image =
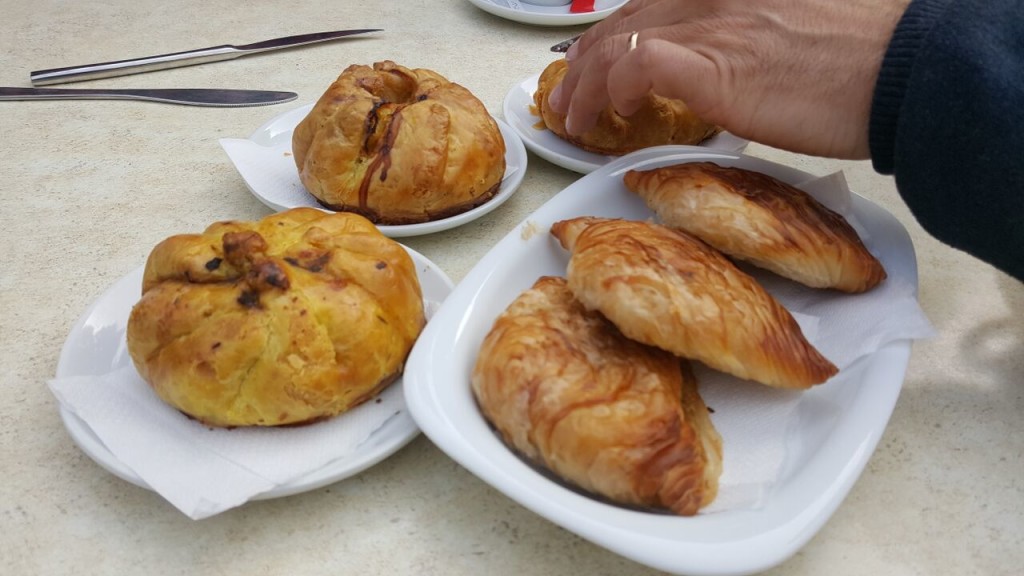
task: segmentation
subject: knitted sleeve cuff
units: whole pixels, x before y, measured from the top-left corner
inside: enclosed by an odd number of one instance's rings
[[[895,146],[900,111],[915,59],[925,43],[928,33],[944,13],[951,0],[913,0],[899,22],[887,49],[875,86],[869,123],[869,146],[874,169],[883,174],[893,174]]]

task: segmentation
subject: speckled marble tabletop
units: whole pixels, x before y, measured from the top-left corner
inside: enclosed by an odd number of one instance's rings
[[[27,86],[33,70],[342,28],[384,27],[382,35],[143,75],[80,83],[81,87],[226,87],[296,91],[299,100],[278,106],[223,109],[112,101],[0,102],[0,196],[3,200],[0,234],[0,467],[0,556],[5,574],[608,574],[652,574],[652,570],[588,542],[523,508],[459,466],[422,435],[385,461],[352,478],[299,495],[254,502],[202,521],[191,521],[155,494],[112,476],[78,449],[66,431],[45,381],[54,376],[59,351],[74,321],[108,286],[143,263],[151,247],[168,235],[199,230],[217,219],[258,219],[270,211],[248,192],[217,141],[224,137],[246,137],[271,117],[316,99],[345,65],[390,59],[407,66],[431,68],[470,88],[496,116],[513,83],[539,72],[553,57],[547,47],[584,30],[585,26],[532,26],[490,15],[464,0],[370,2],[82,1],[0,1],[0,86]],[[845,501],[812,540],[771,574],[1018,575],[1024,553],[1024,285],[930,238],[914,221],[888,177],[876,175],[867,162],[845,162],[795,155],[752,143],[746,153],[820,175],[842,169],[854,191],[890,210],[911,233],[920,266],[920,303],[939,333],[936,338],[915,344],[899,401],[876,451]],[[580,177],[531,154],[520,191],[484,218],[445,232],[402,240],[459,280],[494,243],[544,202]]]

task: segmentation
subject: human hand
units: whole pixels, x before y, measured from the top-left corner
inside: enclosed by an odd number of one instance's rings
[[[548,99],[553,109],[567,115],[566,129],[577,136],[593,127],[601,110],[610,104],[625,117],[636,111],[650,90],[661,96],[683,100],[696,115],[743,138],[796,152],[842,158],[867,158],[869,116],[875,83],[888,42],[909,0],[633,0],[587,31],[566,55],[570,68],[560,87]],[[636,49],[629,50],[630,34],[638,31]]]

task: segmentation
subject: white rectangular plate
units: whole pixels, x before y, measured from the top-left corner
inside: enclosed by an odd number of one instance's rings
[[[522,461],[493,433],[475,405],[469,379],[481,343],[496,318],[511,301],[542,275],[564,276],[567,256],[548,233],[554,221],[586,215],[648,220],[654,216],[641,199],[624,188],[621,175],[630,168],[649,168],[682,162],[707,161],[759,171],[791,183],[805,182],[814,176],[789,168],[739,154],[682,146],[646,149],[619,159],[591,173],[560,192],[501,240],[467,275],[441,307],[416,344],[407,364],[405,390],[407,405],[421,430],[454,460],[528,509],[611,551],[660,570],[694,575],[748,574],[764,570],[789,558],[818,531],[844,498],[866,464],[884,430],[899,393],[910,352],[910,340],[897,338],[843,368],[842,376],[799,396],[796,440],[800,457],[787,460],[785,473],[758,504],[683,517],[632,510],[598,501],[551,480]],[[871,240],[869,246],[886,267],[890,281],[918,285],[913,246],[904,228],[887,211],[853,194],[849,210]],[[730,407],[716,405],[715,414]]]

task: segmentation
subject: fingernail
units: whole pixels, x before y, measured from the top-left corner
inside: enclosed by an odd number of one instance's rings
[[[565,129],[569,134],[576,135],[575,126],[575,121],[571,117],[567,116],[565,122]]]
[[[548,101],[549,105],[553,108],[558,109],[561,102],[562,89],[562,85],[560,82],[555,88],[549,95]]]
[[[578,53],[578,42],[571,45],[565,54],[565,58],[567,61],[571,61],[575,59]]]

